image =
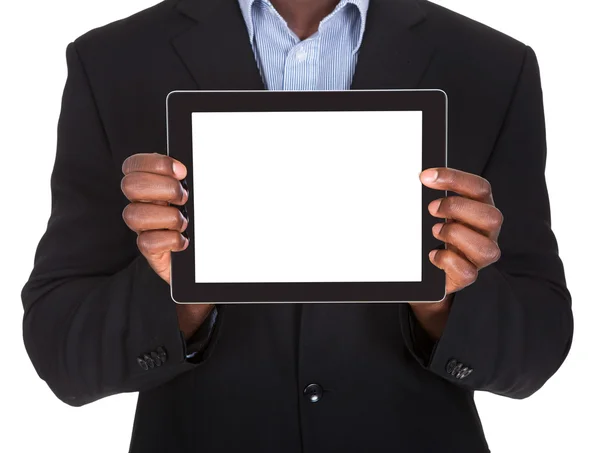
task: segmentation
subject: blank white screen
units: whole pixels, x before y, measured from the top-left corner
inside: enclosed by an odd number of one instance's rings
[[[198,112],[192,114],[195,238],[195,277],[197,283],[248,282],[318,282],[421,281],[421,209],[422,111],[334,112]]]

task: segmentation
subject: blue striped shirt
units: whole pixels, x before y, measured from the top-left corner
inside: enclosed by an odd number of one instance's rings
[[[341,0],[332,12],[321,21],[317,33],[301,41],[273,6],[269,0],[239,0],[240,8],[248,29],[250,42],[252,46],[260,73],[267,89],[272,90],[346,90],[350,88],[365,27],[369,0]]]
[[[267,90],[346,90],[350,88],[364,31],[369,0],[341,0],[332,13],[322,20],[316,33],[302,41],[290,30],[285,21],[268,0],[239,0],[240,7],[249,32],[249,38],[261,74]],[[198,334],[199,340],[192,340],[194,351],[185,354],[189,360],[206,346],[212,334],[218,313],[216,306],[205,323],[206,329],[201,328]]]

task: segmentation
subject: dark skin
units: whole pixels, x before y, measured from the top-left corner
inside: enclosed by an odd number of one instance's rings
[[[421,182],[428,187],[442,191],[447,190],[459,195],[437,199],[428,206],[431,215],[441,220],[433,228],[432,235],[447,244],[446,250],[433,250],[429,256],[431,262],[446,273],[446,296],[442,301],[434,303],[409,303],[419,323],[434,341],[440,338],[447,321],[454,293],[476,282],[478,271],[497,261],[501,255],[497,242],[503,218],[499,210],[495,207],[489,182],[479,176],[448,168],[426,169],[420,176]],[[184,250],[190,243],[181,233],[187,228],[187,221],[175,206],[187,203],[188,194],[179,183],[187,174],[186,166],[169,157],[157,153],[132,155],[123,164],[124,177],[121,184],[124,195],[132,202],[123,210],[123,217],[127,225],[138,234],[137,245],[141,252],[158,275],[170,285],[170,253]],[[333,11],[339,0],[271,0],[272,4],[287,23],[289,27],[302,41],[317,32],[320,21]],[[176,304],[180,328],[186,338],[190,337],[204,321],[214,304]]]
[[[317,32],[320,21],[331,13],[339,2],[339,0],[271,0],[271,3],[287,23],[288,26],[302,41]]]
[[[479,270],[497,261],[500,256],[497,240],[502,222],[502,213],[494,207],[490,184],[481,177],[450,168],[426,169],[420,176],[421,182],[429,188],[454,192],[457,196],[439,198],[429,205],[430,214],[442,221],[433,227],[432,235],[448,245],[446,250],[433,250],[429,257],[432,263],[446,272],[446,298],[439,303],[410,303],[416,318],[433,340],[439,339],[443,331],[451,306],[453,294],[476,281]],[[190,242],[181,234],[187,227],[187,221],[175,205],[184,205],[188,199],[188,193],[179,182],[188,174],[183,164],[165,155],[155,153],[132,155],[123,164],[122,191],[130,201],[122,213],[127,226],[138,234],[137,243],[139,249],[154,271],[170,285],[171,252],[183,251]],[[180,328],[186,338],[190,337],[203,322],[214,304],[176,304]]]
[[[123,218],[128,227],[138,234],[137,245],[140,251],[154,271],[170,285],[170,273],[171,253],[183,250],[189,245],[189,241],[181,234],[187,227],[187,221],[175,205],[181,206],[187,202],[188,192],[184,190],[180,182],[187,174],[186,166],[169,157],[155,153],[153,154],[138,154],[131,156],[124,161],[122,168],[124,176],[121,182],[121,189],[130,202],[123,211]],[[206,318],[214,304],[175,304],[179,326],[186,339],[194,333]]]
[[[496,262],[501,254],[497,241],[503,221],[503,215],[494,205],[491,185],[487,180],[479,176],[450,168],[434,168],[423,171],[420,176],[420,180],[426,187],[453,192],[459,195],[440,198],[430,203],[428,208],[431,215],[447,222],[436,223],[432,229],[433,236],[448,245],[445,250],[434,250],[429,253],[429,260],[436,266],[446,272],[446,296],[440,303],[410,303],[411,307],[418,321],[433,340],[440,339],[446,323],[454,294],[475,282],[480,270]]]

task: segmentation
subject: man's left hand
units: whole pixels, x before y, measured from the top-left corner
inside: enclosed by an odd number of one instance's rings
[[[421,325],[433,339],[439,339],[445,325],[454,293],[474,283],[478,275],[478,271],[497,261],[501,253],[497,242],[503,220],[502,214],[494,205],[490,183],[482,177],[451,168],[431,168],[421,172],[420,179],[424,185],[433,189],[450,191],[459,195],[437,199],[430,203],[428,209],[432,216],[448,221],[437,223],[432,230],[434,237],[446,243],[447,249],[430,251],[429,258],[431,262],[446,273],[446,297],[440,303],[410,303],[413,311]]]

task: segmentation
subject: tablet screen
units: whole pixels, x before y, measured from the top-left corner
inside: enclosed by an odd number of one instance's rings
[[[422,168],[422,111],[291,111],[284,112],[192,112],[192,161],[194,176],[194,238],[196,283],[317,282],[420,282],[422,278],[422,186],[418,178]]]

